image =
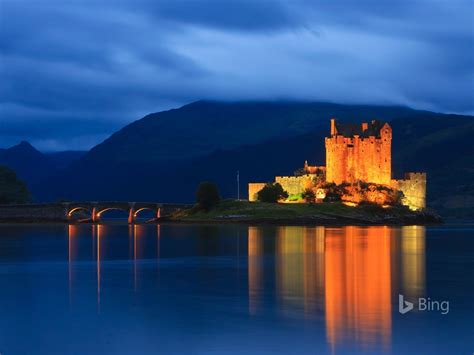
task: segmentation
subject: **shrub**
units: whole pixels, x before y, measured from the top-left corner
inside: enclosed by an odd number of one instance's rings
[[[302,198],[307,202],[311,202],[311,203],[315,202],[316,198],[316,195],[313,189],[308,188],[304,190],[302,194]]]
[[[220,199],[220,194],[217,185],[211,182],[201,182],[198,187],[196,194],[196,201],[199,207],[207,211],[219,203]]]
[[[344,183],[337,185],[334,183],[326,183],[321,187],[324,188],[326,192],[326,196],[324,200],[324,202],[328,202],[339,201],[341,200],[343,195],[347,194],[347,188],[348,184]]]
[[[289,201],[299,201],[303,199],[302,194],[303,193],[299,193],[299,194],[288,195],[290,196],[286,199]]]
[[[9,168],[0,165],[0,204],[6,204],[25,203],[30,201],[31,197],[26,185],[23,181],[19,180],[15,172]]]
[[[262,202],[266,202],[275,203],[282,199],[284,199],[288,198],[288,194],[282,187],[279,183],[267,183],[257,194],[257,199]]]

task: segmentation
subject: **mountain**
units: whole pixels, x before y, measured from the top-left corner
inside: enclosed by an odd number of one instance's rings
[[[73,162],[81,158],[86,153],[82,151],[71,151],[48,153],[43,153],[39,151],[28,142],[23,141],[17,145],[6,149],[0,149],[0,165],[6,166],[15,171],[19,178],[30,186],[34,185],[41,181],[47,179],[49,176],[53,176],[63,169],[67,167]]]
[[[253,145],[269,140],[301,135],[315,129],[326,127],[329,117],[335,116],[343,120],[354,120],[379,118],[389,120],[399,117],[404,117],[416,111],[402,107],[374,106],[352,106],[327,103],[277,102],[225,102],[199,101],[177,109],[151,114],[125,127],[97,146],[84,156],[84,160],[91,163],[107,161],[111,163],[144,162],[167,162],[204,156],[220,150],[232,150],[247,145]]]
[[[474,217],[474,146],[471,141],[474,134],[474,118],[469,116],[444,115],[440,117],[420,117],[416,120],[399,119],[392,122],[392,127],[394,131],[393,152],[393,169],[400,174],[403,171],[424,171],[428,173],[427,197],[429,205],[447,216]]]
[[[14,170],[20,179],[26,182],[31,183],[47,176],[51,175],[54,166],[50,160],[43,154],[36,149],[29,143],[23,140],[21,143],[10,148],[6,149],[0,149],[0,164],[8,167]]]
[[[329,131],[329,118],[335,117],[342,121],[353,122],[374,119],[389,121],[393,128],[393,166],[397,178],[405,171],[428,171],[428,204],[462,216],[473,207],[473,148],[468,139],[473,133],[473,117],[442,114],[395,106],[348,105],[326,103],[276,102],[221,102],[199,101],[177,109],[151,114],[125,127],[97,146],[69,167],[35,187],[35,194],[43,199],[63,198],[89,200],[150,200],[174,202],[193,202],[196,185],[205,179],[218,182],[224,197],[236,197],[236,170],[240,171],[242,197],[246,195],[246,183],[252,181],[271,181],[275,175],[290,175],[307,160],[312,164],[325,164],[324,138]]]
[[[54,166],[58,170],[64,169],[70,165],[84,156],[88,152],[84,151],[60,151],[58,152],[54,152],[44,153],[49,160]]]

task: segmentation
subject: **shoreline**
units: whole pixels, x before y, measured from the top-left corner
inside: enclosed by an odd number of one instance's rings
[[[70,220],[58,213],[50,215],[33,213],[27,209],[25,213],[14,216],[10,215],[0,216],[0,225],[11,224],[111,224],[160,224],[164,223],[177,224],[221,224],[270,225],[335,226],[355,225],[368,226],[372,225],[377,226],[383,225],[392,226],[415,225],[438,225],[444,223],[443,218],[435,212],[430,210],[412,211],[407,208],[399,206],[385,208],[375,205],[362,205],[350,207],[338,202],[315,204],[293,204],[267,203],[231,200],[223,200],[208,211],[203,210],[196,206],[180,209],[157,219],[140,220],[130,223],[123,219],[106,219],[94,223],[90,218],[81,218]]]
[[[165,217],[158,220],[129,223],[125,220],[106,220],[98,222],[84,221],[72,221],[53,219],[33,219],[23,218],[4,220],[0,219],[0,225],[18,225],[22,224],[29,225],[93,225],[97,224],[104,225],[158,225],[162,224],[185,225],[216,225],[220,224],[225,225],[231,224],[250,225],[281,225],[304,226],[384,226],[436,225],[442,225],[446,222],[434,215],[395,217],[372,218],[372,219],[350,217],[350,216],[313,215],[309,216],[304,216],[276,218],[264,217],[257,218],[225,216],[218,218],[195,218],[189,217],[185,218]],[[456,221],[448,221],[452,223]]]

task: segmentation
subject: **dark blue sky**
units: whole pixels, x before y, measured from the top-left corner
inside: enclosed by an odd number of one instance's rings
[[[0,0],[0,147],[6,147],[26,139],[42,150],[85,149],[101,141],[118,128],[148,113],[178,106],[199,99],[270,99],[327,100],[346,103],[402,104],[416,108],[447,112],[474,113],[474,4],[473,0],[321,1],[302,0],[272,1],[245,0],[231,1],[205,0],[199,1],[121,0],[107,1],[85,0]]]

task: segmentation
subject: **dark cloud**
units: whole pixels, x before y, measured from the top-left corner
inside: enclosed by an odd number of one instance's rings
[[[470,1],[399,1],[390,3],[372,0],[354,1],[326,1],[188,0],[184,1],[118,0],[112,2],[93,0],[48,1],[2,0],[0,4],[0,66],[2,80],[0,86],[0,144],[6,146],[24,139],[34,141],[41,149],[87,148],[98,142],[119,127],[147,113],[169,108],[199,99],[275,99],[326,100],[355,103],[380,103],[410,105],[416,108],[463,113],[474,113],[474,3]]]

